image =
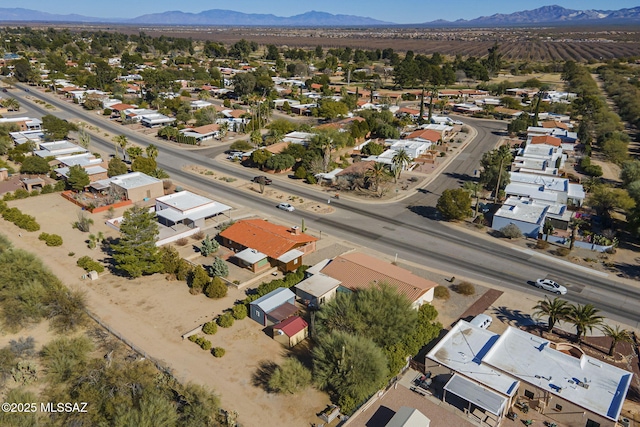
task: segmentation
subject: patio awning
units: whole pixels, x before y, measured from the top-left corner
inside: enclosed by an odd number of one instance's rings
[[[156,215],[160,217],[164,218],[174,223],[177,223],[185,218],[185,216],[182,212],[172,209],[162,209],[164,210],[160,210],[156,211]]]
[[[500,416],[505,408],[508,398],[493,391],[477,383],[455,373],[443,389],[495,415]]]
[[[304,253],[296,249],[292,249],[284,254],[277,258],[278,261],[285,263],[287,263],[291,261],[304,255]]]

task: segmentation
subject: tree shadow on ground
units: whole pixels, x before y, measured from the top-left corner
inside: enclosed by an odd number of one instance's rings
[[[258,367],[252,376],[252,384],[256,387],[261,388],[270,393],[270,389],[268,384],[270,379],[278,365],[272,361],[264,360],[260,361]]]
[[[464,174],[452,172],[447,172],[443,174],[457,180],[461,185],[465,182],[475,182],[476,180],[474,177],[468,174]]]
[[[516,310],[511,309],[505,306],[501,306],[497,307],[492,307],[495,317],[504,323],[517,327],[528,327],[533,326],[538,324],[538,321],[529,314],[516,309]]]
[[[435,207],[431,206],[409,206],[408,209],[412,212],[423,217],[428,218],[434,220],[441,220],[441,215]]]

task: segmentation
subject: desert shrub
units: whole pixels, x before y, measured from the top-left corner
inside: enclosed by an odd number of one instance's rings
[[[247,305],[243,304],[237,304],[233,306],[232,311],[232,316],[237,320],[241,320],[247,317],[248,313]]]
[[[63,244],[63,240],[61,236],[55,234],[51,234],[45,233],[44,232],[39,235],[38,239],[45,242],[47,246],[60,246]]]
[[[202,328],[203,333],[207,334],[208,335],[213,335],[217,333],[217,326],[216,322],[212,321],[205,323]]]
[[[22,188],[18,188],[20,189],[16,189],[13,195],[14,199],[16,199],[16,200],[28,198],[30,195],[30,193],[26,190]]]
[[[201,240],[205,237],[205,233],[202,231],[198,231],[198,232],[192,235],[191,238],[195,240]]]
[[[549,243],[547,241],[540,239],[539,238],[536,242],[535,248],[538,249],[546,249],[549,247]]]
[[[293,394],[306,388],[311,384],[312,378],[312,372],[302,364],[299,360],[293,358],[289,358],[284,361],[282,365],[277,367],[276,368],[269,379],[268,383],[269,389],[277,393]]]
[[[565,257],[565,256],[569,255],[570,251],[570,249],[565,247],[560,247],[555,250],[555,253],[559,256]]]
[[[440,299],[444,300],[448,300],[450,297],[450,293],[448,288],[444,286],[440,285],[435,288],[434,293],[434,297]]]
[[[204,268],[200,265],[193,268],[187,278],[187,283],[190,288],[190,293],[195,295],[202,293],[204,289],[209,285],[210,279],[208,274]]]
[[[180,246],[184,246],[188,244],[188,239],[186,238],[181,238],[177,240],[176,241],[176,245]]]
[[[53,193],[54,190],[52,185],[48,184],[47,184],[42,187],[41,194],[48,194]]]
[[[177,269],[175,273],[176,279],[179,280],[186,281],[193,268],[191,264],[187,261],[184,259],[180,259]]]
[[[202,349],[206,351],[210,350],[212,348],[212,344],[209,340],[203,339],[199,344]]]
[[[224,328],[228,328],[232,326],[234,322],[234,317],[228,312],[221,315],[217,318],[217,323],[219,326]]]
[[[77,265],[87,271],[95,271],[98,273],[102,273],[105,269],[103,265],[88,256],[83,256],[77,260]]]
[[[207,297],[215,299],[224,298],[227,294],[227,287],[225,283],[219,277],[215,277],[204,287],[204,293]]]
[[[189,341],[194,342],[195,342],[199,339],[198,335],[192,335],[188,337]]]
[[[464,281],[455,286],[455,291],[460,294],[462,295],[469,296],[475,294],[475,286],[471,283]]]
[[[40,229],[40,225],[36,222],[34,217],[23,213],[16,207],[12,208],[5,209],[2,213],[3,218],[8,221],[13,223],[20,228],[29,231],[37,231]]]
[[[511,239],[520,238],[523,236],[521,230],[514,224],[509,224],[499,230],[503,237]]]
[[[89,357],[89,353],[93,347],[91,342],[86,336],[82,336],[75,338],[69,338],[63,337],[49,343],[41,350],[43,364],[45,365],[48,376],[58,383],[66,381],[75,375],[81,367],[85,365]]]
[[[33,337],[29,337],[25,338],[21,337],[17,340],[11,340],[9,346],[10,351],[15,357],[22,358],[31,357],[35,355],[35,341]]]
[[[211,352],[212,352],[213,356],[217,358],[220,358],[224,356],[226,352],[224,348],[220,347],[216,347],[214,348],[213,348]]]

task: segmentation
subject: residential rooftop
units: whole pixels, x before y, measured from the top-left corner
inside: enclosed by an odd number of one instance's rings
[[[528,204],[512,200],[510,205],[504,204],[494,215],[499,217],[516,220],[523,222],[534,224],[541,224],[548,209],[547,206]]]
[[[492,366],[521,380],[533,384],[542,389],[614,421],[618,420],[633,374],[617,367],[583,354],[580,359],[553,348],[550,341],[510,326],[487,352],[483,359],[483,363]]]
[[[185,211],[205,206],[213,202],[212,200],[189,191],[183,191],[156,198],[156,200],[173,208],[181,211]]]

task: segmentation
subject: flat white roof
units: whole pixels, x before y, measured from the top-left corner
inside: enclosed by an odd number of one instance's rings
[[[494,216],[515,220],[522,222],[534,224],[541,224],[548,207],[544,206],[524,203],[513,201],[513,204],[508,205],[506,204],[499,208]]]
[[[295,288],[300,290],[315,297],[319,297],[339,286],[342,282],[329,276],[319,273],[318,273],[302,281],[295,286]]]
[[[483,357],[498,340],[500,336],[488,330],[472,326],[468,322],[461,320],[454,325],[449,333],[437,343],[435,347],[427,354],[428,358],[457,372],[489,387],[494,390],[507,396],[513,396],[517,390],[519,383],[516,379],[482,363]]]
[[[102,159],[95,158],[92,153],[87,153],[65,156],[60,156],[56,157],[56,161],[57,160],[66,166],[70,167],[75,165],[86,166],[93,164],[98,164],[102,163]]]
[[[580,199],[584,199],[586,196],[586,192],[585,194],[584,187],[580,184],[576,184],[570,183],[568,186],[568,196],[572,198]]]
[[[130,173],[116,176],[106,179],[94,182],[91,186],[106,188],[112,183],[126,189],[132,189],[160,182],[161,180],[147,175],[141,172],[132,172]]]
[[[568,189],[569,180],[564,178],[543,176],[525,173],[514,172],[510,172],[510,180],[512,183],[533,184],[544,187],[547,190],[562,192],[566,192]]]
[[[552,348],[549,341],[516,328],[509,327],[483,357],[483,364],[494,367],[523,381],[531,384],[611,420],[617,421],[632,378],[632,373],[585,355],[577,358]]]
[[[511,183],[506,186],[505,191],[506,195],[511,195],[524,196],[532,198],[538,200],[543,200],[553,202],[558,202],[558,192],[546,191],[538,185],[532,184]]]
[[[166,205],[182,211],[193,209],[215,202],[212,200],[189,191],[182,191],[179,192],[159,197],[155,200]]]
[[[279,261],[285,263],[287,263],[291,261],[304,255],[304,253],[296,249],[292,249],[292,250],[286,252],[276,259]]]
[[[247,248],[235,254],[235,257],[249,264],[254,264],[268,257],[267,255],[256,250],[251,248]]]

